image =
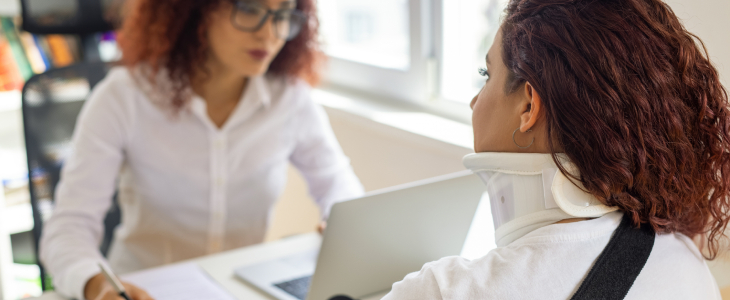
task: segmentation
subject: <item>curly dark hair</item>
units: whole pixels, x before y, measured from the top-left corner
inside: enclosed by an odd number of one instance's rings
[[[727,90],[720,84],[718,72],[709,60],[706,48],[698,37],[687,31],[669,6],[659,0],[511,0],[502,29],[504,61],[511,73],[506,88],[509,93],[529,81],[543,99],[546,114],[550,148],[556,162],[560,165],[555,152],[560,148],[578,168],[579,176],[570,173],[561,166],[561,171],[580,183],[605,204],[618,207],[631,216],[636,224],[648,223],[658,232],[677,232],[692,237],[707,235],[706,258],[713,259],[717,256],[730,216],[730,128]]]
[[[206,36],[208,25],[205,17],[227,0],[131,0],[128,4],[124,21],[119,33],[119,43],[123,53],[122,62],[125,66],[132,67],[142,64],[152,67],[148,79],[154,83],[156,74],[162,69],[166,70],[171,81],[174,93],[170,104],[177,109],[183,107],[187,101],[183,92],[190,84],[191,76],[202,67],[207,54],[209,45]],[[307,18],[298,36],[286,43],[269,66],[268,73],[302,79],[313,85],[319,83],[321,59],[324,57],[319,48],[317,41],[319,23],[316,16],[316,8],[314,0],[296,0],[297,9],[301,10]]]

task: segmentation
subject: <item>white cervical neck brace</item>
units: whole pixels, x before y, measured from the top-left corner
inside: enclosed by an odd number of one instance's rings
[[[536,229],[565,219],[576,218],[593,218],[602,216],[619,208],[602,205],[594,196],[583,191],[581,187],[576,186],[561,173],[550,154],[495,153],[495,152],[469,154],[463,158],[464,165],[480,176],[487,186],[493,219],[497,246],[502,247]],[[564,156],[559,156],[562,165],[572,174],[577,175],[575,168]]]

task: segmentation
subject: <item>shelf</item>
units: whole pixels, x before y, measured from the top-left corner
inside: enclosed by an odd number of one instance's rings
[[[3,213],[2,218],[3,226],[7,229],[9,234],[13,234],[30,231],[33,227],[33,216],[31,207],[29,203],[24,203],[11,206],[8,206],[3,209]]]
[[[17,111],[21,109],[21,92],[16,90],[12,91],[4,91],[0,92],[0,112],[11,111]]]

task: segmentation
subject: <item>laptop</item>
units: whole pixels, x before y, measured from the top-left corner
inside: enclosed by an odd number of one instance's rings
[[[409,273],[417,271],[426,263],[446,256],[459,255],[463,246],[478,204],[486,187],[478,176],[469,171],[455,173],[372,192],[363,197],[333,205],[320,249],[300,253],[272,261],[238,267],[235,271],[236,276],[279,300],[325,300],[337,295],[345,295],[357,299],[367,296],[388,291],[394,283],[401,280]]]

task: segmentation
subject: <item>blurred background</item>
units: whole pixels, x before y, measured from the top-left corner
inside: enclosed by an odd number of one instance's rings
[[[498,28],[506,0],[318,0],[322,43],[329,58],[325,83],[314,92],[314,99],[325,107],[336,134],[355,171],[368,191],[462,170],[461,157],[472,152],[471,114],[468,104],[484,82],[476,70],[485,65],[484,58]],[[88,73],[120,58],[113,27],[119,24],[124,0],[97,0],[99,11],[93,16],[78,13],[85,0],[22,0],[0,0],[0,192],[0,285],[3,299],[18,299],[42,294],[41,275],[35,256],[35,241],[43,221],[53,213],[53,187],[64,158],[67,154],[76,113],[99,76]],[[727,87],[730,69],[729,0],[667,0],[689,29],[703,39]],[[319,217],[317,209],[309,200],[304,182],[296,171],[291,169],[287,188],[277,205],[267,241],[314,230]],[[110,24],[81,31],[70,29],[74,23],[89,21],[82,18],[93,18],[92,24]],[[712,270],[721,286],[730,285],[730,271],[723,272]],[[26,83],[32,76],[63,70],[53,80],[40,76]]]

